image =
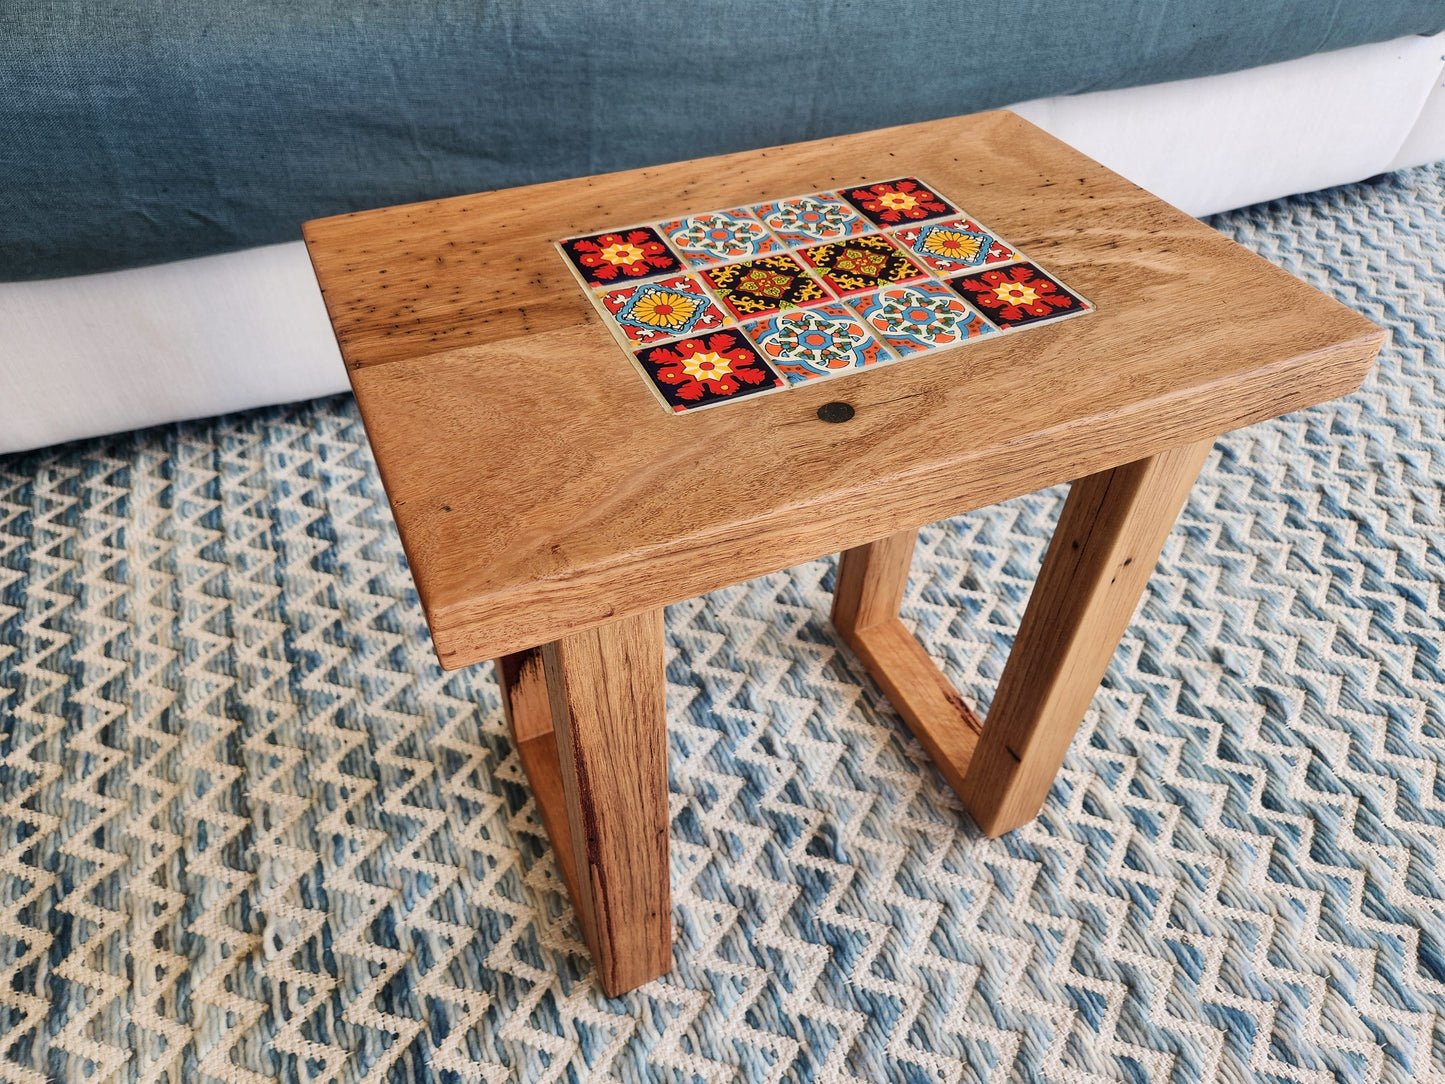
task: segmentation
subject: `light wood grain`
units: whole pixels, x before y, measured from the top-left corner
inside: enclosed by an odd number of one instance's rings
[[[960,792],[978,741],[981,723],[901,620],[897,618],[858,632],[846,639],[951,787]]]
[[[832,621],[954,790],[960,790],[978,738],[980,722],[898,617],[918,531],[910,529],[841,554],[832,609]]]
[[[525,772],[530,783],[538,810],[553,847],[554,859],[575,909],[580,897],[573,846],[551,713],[551,703],[546,681],[542,651],[538,648],[498,658],[496,665],[505,716]]]
[[[575,911],[580,917],[583,898],[577,870],[576,848],[571,828],[555,733],[550,731],[517,743],[517,751],[532,790],[534,799],[553,850],[553,857]]]
[[[576,877],[574,903],[604,991],[614,997],[662,974],[671,967],[671,926],[668,839],[667,760],[662,610],[654,610],[563,637],[542,650]]]
[[[908,575],[919,531],[912,529],[898,532],[840,554],[831,613],[832,622],[845,639],[857,632],[897,618],[906,590]]]
[[[1073,483],[959,794],[986,835],[998,836],[1036,817],[1069,746],[1125,630],[1177,516],[1214,443],[1206,439],[1078,480]]]
[[[501,690],[505,718],[515,741],[520,743],[552,732],[553,728],[549,698],[540,647],[501,657],[496,660],[497,677]]]
[[[304,231],[443,666],[451,668],[502,655],[1036,489],[1120,465],[1349,392],[1360,383],[1383,338],[1373,324],[1009,113],[996,112],[711,159],[308,222]],[[1093,314],[686,416],[664,412],[599,320],[551,242],[567,235],[907,174],[918,174],[1097,304]],[[842,425],[819,422],[815,410],[834,398],[852,403],[857,415]]]

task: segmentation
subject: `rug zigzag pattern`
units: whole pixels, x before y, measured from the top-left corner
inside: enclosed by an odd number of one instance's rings
[[[1445,484],[1445,169],[1431,168],[1222,216],[1215,226],[1392,329],[1393,341],[1358,394],[1221,439],[1204,470],[1039,820],[998,842],[983,839],[826,621],[834,562],[821,560],[668,608],[668,655],[675,971],[620,1000],[600,995],[504,722],[490,666],[447,675],[437,668],[360,424],[348,398],[323,401],[0,459],[0,1080],[21,1082],[502,1081],[1373,1081],[1445,1081],[1445,778],[1445,626],[1441,491]],[[1060,487],[923,530],[904,617],[964,693],[986,708],[1065,494]]]

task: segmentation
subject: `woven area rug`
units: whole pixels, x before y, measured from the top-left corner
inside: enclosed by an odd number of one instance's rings
[[[1220,217],[1216,226],[1392,329],[1393,341],[1360,394],[1226,437],[1213,452],[1039,821],[997,841],[984,840],[826,620],[835,562],[823,559],[667,610],[675,970],[615,1001],[600,994],[504,724],[491,665],[449,675],[438,670],[353,402],[342,397],[0,460],[0,1079],[17,1082],[504,1081],[1393,1081],[1445,1079],[1445,718],[1442,516],[1445,169],[1424,169]],[[960,688],[986,708],[1063,498],[1060,488],[925,529],[903,614]]]

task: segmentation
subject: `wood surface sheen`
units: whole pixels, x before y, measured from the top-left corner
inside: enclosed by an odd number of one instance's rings
[[[1385,334],[1367,320],[1007,112],[992,112],[765,150],[317,220],[303,229],[443,666],[455,669],[1060,482],[1083,477],[1350,392],[1363,378]],[[552,243],[565,236],[909,174],[920,176],[1096,304],[1096,313],[681,417],[665,413],[600,321]],[[815,410],[832,399],[852,403],[857,415],[842,425],[819,422]]]

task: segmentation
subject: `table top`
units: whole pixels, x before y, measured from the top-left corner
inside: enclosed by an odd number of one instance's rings
[[[1360,384],[1385,336],[1374,324],[1008,112],[992,112],[764,150],[347,215],[306,223],[304,233],[443,666],[462,666],[703,592],[1345,394]],[[835,193],[897,178],[920,178],[1091,305],[1092,311],[916,354],[698,410],[675,413],[625,337],[557,243],[724,209],[748,208],[804,193]],[[854,411],[845,423],[820,420],[819,408],[841,401]]]

